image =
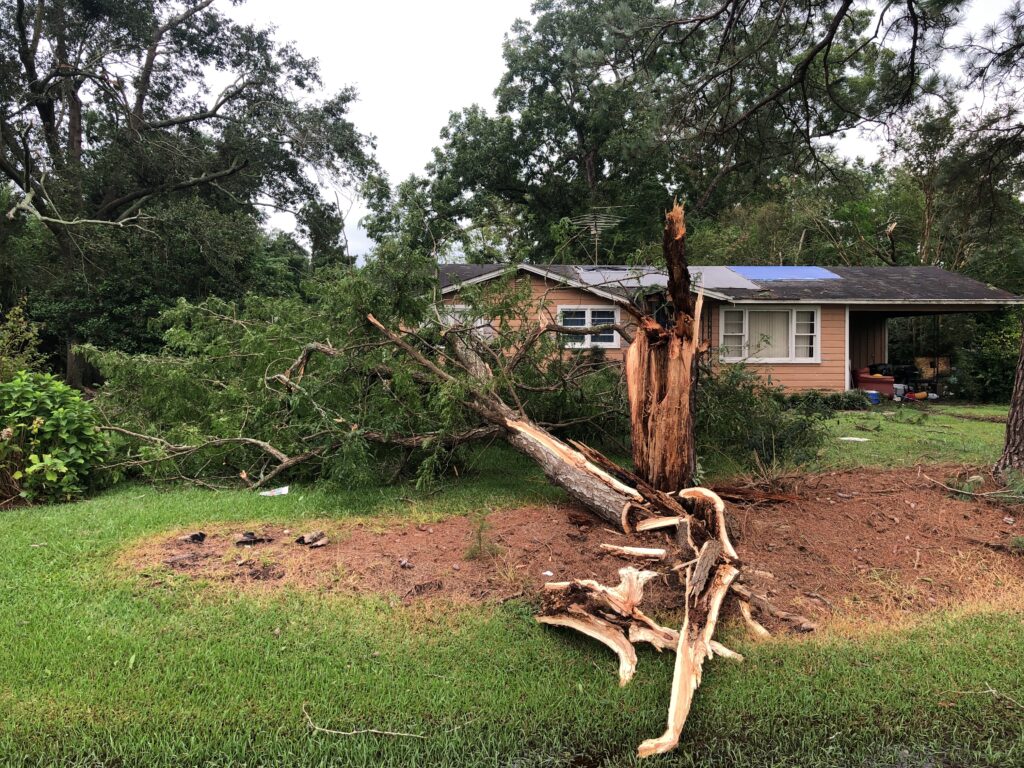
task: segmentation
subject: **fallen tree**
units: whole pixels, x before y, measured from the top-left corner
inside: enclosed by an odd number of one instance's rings
[[[462,388],[464,406],[493,428],[513,447],[536,462],[551,481],[605,522],[627,533],[675,529],[671,573],[678,580],[684,596],[684,616],[679,631],[659,625],[639,609],[645,583],[660,575],[657,571],[622,568],[620,585],[609,587],[590,580],[547,583],[538,622],[577,630],[608,646],[618,656],[620,685],[630,682],[638,664],[634,643],[645,642],[677,653],[666,730],[661,736],[644,741],[637,750],[640,757],[668,752],[677,745],[706,661],[715,654],[739,658],[713,639],[725,599],[733,587],[741,591],[742,612],[759,635],[768,632],[751,616],[751,602],[766,612],[768,602],[735,584],[742,564],[728,533],[724,501],[709,489],[690,487],[695,467],[693,426],[695,361],[700,350],[699,325],[702,297],[692,300],[685,248],[685,222],[682,208],[677,205],[665,217],[664,248],[673,313],[666,326],[649,316],[642,317],[627,354],[625,370],[630,409],[635,472],[625,469],[583,443],[563,441],[530,420],[524,412],[505,403],[497,393],[491,366],[486,361],[478,338],[457,328],[446,335],[446,349],[433,359],[409,337],[385,326],[370,314],[369,321],[427,374]],[[664,548],[604,545],[620,556],[665,560],[671,554]],[[494,357],[494,364],[506,368],[509,362]],[[540,329],[529,338],[540,338]]]
[[[682,209],[676,205],[666,216],[663,245],[668,272],[667,300],[673,312],[661,322],[622,300],[635,322],[613,326],[631,341],[625,366],[635,470],[622,467],[588,444],[559,437],[550,425],[532,419],[526,403],[535,393],[555,391],[565,383],[587,375],[595,364],[587,355],[568,354],[553,340],[564,334],[601,332],[607,328],[578,328],[544,321],[531,304],[490,338],[479,332],[478,317],[450,318],[441,306],[413,325],[397,314],[349,318],[349,345],[304,341],[263,371],[261,387],[270,397],[262,439],[223,434],[192,443],[155,437],[122,427],[112,428],[118,435],[148,444],[151,452],[134,462],[187,462],[200,452],[237,451],[256,456],[252,470],[233,465],[245,483],[255,487],[314,464],[356,442],[403,451],[452,450],[469,441],[499,438],[536,463],[548,478],[607,525],[633,538],[603,546],[602,551],[646,565],[645,569],[623,568],[617,587],[584,580],[548,584],[538,621],[582,632],[613,649],[619,660],[620,683],[627,683],[636,670],[636,642],[677,653],[666,731],[639,746],[641,756],[669,751],[677,744],[707,659],[715,655],[739,657],[714,641],[714,633],[729,594],[735,595],[742,617],[758,636],[767,632],[754,616],[756,612],[808,628],[809,623],[777,609],[740,582],[743,566],[729,534],[724,501],[711,490],[691,487],[695,467],[694,420],[696,360],[702,349],[699,331],[702,297],[692,295],[686,260],[686,228]],[[210,333],[237,365],[248,365],[246,354],[277,335],[250,333],[256,321],[218,312]],[[679,589],[684,612],[679,629],[662,626],[641,611],[644,587],[655,576]],[[410,420],[375,421],[375,404],[394,403],[393,414],[411,414]],[[332,398],[340,385],[326,373],[342,373],[354,399]],[[221,335],[225,326],[250,347],[236,351]],[[231,399],[235,391],[219,378],[208,377],[213,388],[225,387]],[[176,388],[200,379],[191,374],[175,378]],[[444,403],[444,422],[430,408]],[[292,442],[282,447],[280,440],[286,432]],[[277,314],[267,311],[276,331]],[[204,332],[202,315],[194,325]]]

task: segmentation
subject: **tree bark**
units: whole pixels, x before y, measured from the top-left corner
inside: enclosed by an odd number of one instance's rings
[[[997,476],[1005,478],[1009,471],[1024,472],[1024,333],[1022,333],[1022,340],[1015,377],[1009,413],[1007,420],[1004,449],[994,468],[994,472]]]
[[[672,326],[666,329],[652,317],[644,318],[627,352],[625,370],[630,407],[633,459],[636,472],[657,490],[673,492],[693,484],[696,466],[693,425],[694,421],[695,367],[699,342],[699,323],[702,299],[692,300],[685,248],[685,222],[683,208],[676,204],[666,216],[663,250],[668,272],[668,293],[673,303]]]

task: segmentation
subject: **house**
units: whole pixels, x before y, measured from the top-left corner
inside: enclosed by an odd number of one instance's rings
[[[701,337],[710,340],[713,357],[724,362],[743,361],[788,390],[842,391],[852,387],[852,372],[876,363],[888,363],[887,319],[902,316],[991,311],[1024,302],[1022,298],[959,274],[936,267],[862,267],[690,266],[693,289],[704,291]],[[439,277],[443,302],[458,312],[461,292],[465,287],[505,278],[528,281],[540,322],[582,327],[631,321],[631,306],[655,312],[666,298],[667,273],[657,268],[644,266],[537,265],[523,264],[439,264]],[[602,349],[610,360],[621,360],[628,345],[613,331],[568,342],[567,346]]]

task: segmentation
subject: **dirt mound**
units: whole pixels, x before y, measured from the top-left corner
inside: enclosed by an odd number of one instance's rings
[[[980,498],[958,499],[914,471],[857,471],[807,476],[795,502],[729,506],[730,527],[745,567],[763,572],[754,585],[777,603],[821,621],[836,613],[871,615],[922,611],[963,601],[992,600],[1002,595],[1024,593],[1024,559],[994,550],[985,544],[1006,544],[1012,536],[1024,535],[1024,513]],[[587,577],[615,584],[617,570],[630,562],[601,551],[599,543],[627,543],[626,538],[597,522],[582,509],[568,505],[516,509],[491,513],[482,534],[477,522],[465,516],[419,526],[387,521],[352,522],[320,521],[305,523],[302,530],[273,525],[206,527],[202,544],[184,540],[186,530],[147,540],[126,554],[122,560],[157,585],[175,573],[247,589],[268,590],[287,586],[345,593],[371,592],[392,595],[406,602],[437,597],[460,601],[502,600],[535,593],[545,581]],[[664,613],[680,607],[680,592],[667,575],[661,584],[655,582],[648,603]],[[298,535],[322,529],[330,542],[313,549],[294,542]],[[666,533],[653,533],[628,543],[655,546],[666,540]],[[236,544],[246,529],[271,541],[242,546]]]

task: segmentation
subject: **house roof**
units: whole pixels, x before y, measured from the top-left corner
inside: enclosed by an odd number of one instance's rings
[[[689,267],[694,286],[701,286],[708,297],[737,303],[760,302],[867,304],[945,304],[984,305],[1024,304],[1024,299],[961,274],[934,267],[850,267],[704,266],[696,265]],[[638,295],[654,292],[667,286],[667,274],[658,267],[619,265],[536,265],[523,263],[518,269],[571,285],[615,301],[634,300]],[[512,267],[507,264],[441,264],[439,268],[442,291],[449,292],[461,286],[493,279]]]

